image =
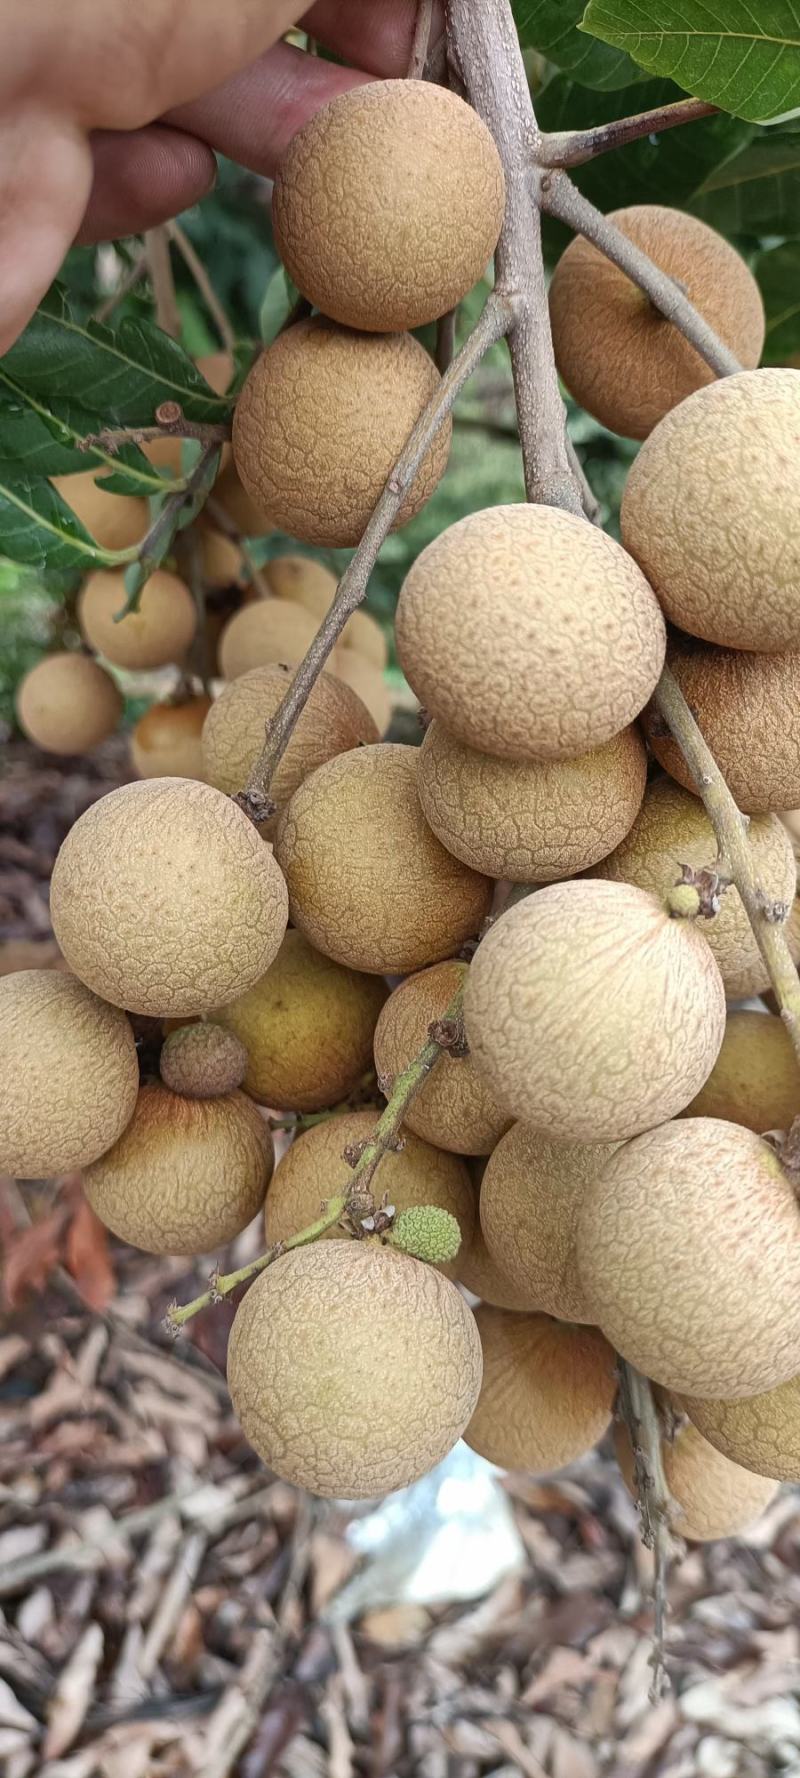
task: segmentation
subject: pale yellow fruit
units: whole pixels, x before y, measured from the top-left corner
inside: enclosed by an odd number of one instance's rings
[[[169,663],[182,661],[194,638],[197,625],[197,609],[189,587],[177,576],[161,568],[150,575],[143,588],[138,609],[120,618],[127,596],[121,571],[98,570],[87,577],[79,597],[77,611],[82,635],[88,644],[114,664],[132,670],[152,669]]]
[[[149,520],[147,501],[143,498],[104,491],[102,477],[96,481],[97,470],[92,469],[52,478],[52,485],[100,547],[109,551],[124,550],[137,545],[145,535]]]
[[[84,1172],[86,1198],[102,1222],[118,1237],[147,1252],[185,1254],[206,1253],[222,1248],[248,1225],[261,1208],[273,1161],[272,1138],[263,1119],[247,1097],[239,1092],[210,1099],[187,1098],[154,1081],[141,1087],[133,1117],[115,1146]]]
[[[175,480],[183,475],[183,457],[181,437],[167,434],[163,437],[143,442],[142,450],[153,467],[166,470]]]
[[[477,1073],[469,1056],[453,1056],[446,1049],[434,1070],[414,1096],[404,1117],[404,1127],[442,1148],[465,1155],[489,1154],[509,1124],[510,1118],[494,1097],[491,1090]],[[394,1080],[412,1061],[427,1041],[431,1024],[442,1018],[468,972],[466,963],[455,960],[438,963],[400,983],[385,1003],[376,1027],[374,1049],[376,1069],[388,1095]]]
[[[637,439],[645,438],[660,419],[693,391],[711,382],[715,374],[678,328],[665,320],[645,293],[591,242],[579,236],[570,243],[555,268],[549,291],[550,315],[558,370],[576,401],[609,429]],[[682,289],[709,325],[748,370],[758,365],[764,341],[765,321],[759,286],[745,262],[725,238],[696,217],[661,205],[635,205],[611,212],[608,219]]]
[[[424,549],[405,578],[397,607],[396,634],[399,662],[423,706],[456,737],[476,749],[510,759],[563,759],[599,746],[632,722],[652,693],[664,662],[665,627],[655,596],[634,562],[610,536],[572,515],[551,507],[522,504],[485,509],[459,520]]]
[[[212,784],[232,795],[243,788],[264,744],[266,724],[275,713],[291,681],[293,669],[275,664],[252,669],[229,683],[213,705],[203,728],[202,745],[205,775]],[[330,673],[320,674],[293,730],[270,784],[270,797],[279,813],[307,776],[331,758],[378,739],[377,727],[359,697]],[[277,815],[262,825],[262,832],[272,835],[277,825]]]
[[[241,549],[232,539],[210,525],[203,524],[196,529],[200,548],[200,566],[203,580],[210,588],[222,588],[234,585],[241,585],[246,576],[246,565]]]
[[[162,1081],[172,1092],[194,1098],[210,1098],[229,1094],[242,1085],[247,1065],[247,1051],[237,1036],[220,1024],[194,1023],[177,1028],[167,1035],[159,1056],[159,1071]]]
[[[23,1178],[47,1177],[71,1171],[93,1161],[115,1142],[133,1113],[139,1085],[139,1071],[133,1034],[126,1015],[98,998],[73,975],[54,969],[29,969],[0,978],[0,1171]]]
[[[761,1475],[756,1476],[721,1454],[691,1424],[680,1428],[673,1439],[662,1439],[662,1457],[666,1482],[675,1507],[669,1525],[674,1533],[690,1542],[704,1542],[737,1535],[746,1530],[762,1513],[777,1492],[777,1483]],[[635,1465],[627,1428],[617,1426],[614,1435],[616,1452],[625,1481],[631,1493],[636,1496]]]
[[[284,1255],[253,1283],[236,1313],[228,1348],[228,1382],[234,1407],[247,1438],[272,1471],[314,1494],[351,1499],[381,1495],[413,1482],[442,1459],[463,1431],[477,1399],[481,1375],[480,1343],[471,1312],[457,1290],[432,1267],[374,1242],[319,1243]]]
[[[589,1311],[623,1357],[665,1388],[703,1397],[734,1398],[755,1394],[787,1380],[796,1373],[800,1319],[800,1212],[791,1182],[773,1148],[749,1130],[718,1119],[697,1118],[666,1123],[620,1148],[588,1188],[579,1214],[577,1242],[578,1269]]]
[[[496,1307],[517,1312],[533,1312],[539,1307],[529,1294],[516,1288],[497,1265],[486,1244],[478,1221],[471,1239],[459,1252],[454,1269],[457,1281],[482,1301]]]
[[[356,610],[349,619],[342,634],[342,641],[346,650],[351,650],[362,656],[374,666],[382,671],[388,663],[388,648],[385,634],[380,625],[370,613],[363,610]]]
[[[391,79],[351,88],[321,107],[289,142],[273,190],[273,222],[278,250],[292,280],[317,309],[348,326],[380,332],[419,327],[455,307],[483,274],[496,246],[504,214],[505,184],[501,159],[489,130],[470,105],[443,86],[415,79]]]
[[[757,654],[706,646],[683,637],[673,639],[668,650],[668,664],[697,720],[706,741],[741,811],[750,814],[784,810],[800,800],[800,653]],[[696,793],[697,787],[679,749],[654,709],[645,715],[646,734],[656,758],[675,780]]]
[[[781,1020],[772,1014],[742,1009],[729,1011],[722,1045],[715,1065],[700,1092],[684,1111],[683,1116],[722,1119],[743,1125],[758,1134],[773,1130],[788,1131],[795,1117],[800,1115],[800,1075],[791,1040]]]
[[[141,778],[171,776],[203,780],[205,775],[201,737],[205,720],[212,705],[211,698],[198,696],[179,704],[153,704],[138,721],[130,733],[129,748],[132,764]]]
[[[498,1143],[487,1163],[480,1190],[480,1223],[489,1252],[504,1275],[542,1311],[561,1320],[584,1322],[592,1321],[578,1274],[575,1247],[578,1214],[587,1189],[615,1151],[617,1145],[552,1142],[524,1123],[516,1123]]]
[[[477,1406],[463,1437],[472,1448],[501,1468],[539,1473],[559,1469],[590,1449],[604,1434],[611,1417],[616,1386],[614,1353],[596,1328],[567,1326],[540,1314],[523,1315],[484,1305],[475,1314],[483,1355],[483,1380]]]
[[[222,675],[230,681],[255,668],[278,664],[297,666],[305,655],[316,633],[316,623],[309,613],[289,602],[276,599],[264,599],[245,604],[229,621],[222,632],[219,645],[219,662]]]
[[[74,823],[57,856],[51,882],[51,914],[54,931],[70,968],[111,1003],[156,1017],[171,1017],[211,1010],[243,993],[263,973],[278,950],[287,922],[287,890],[270,850],[238,807],[213,787],[178,778],[160,778],[124,785],[101,798]]]
[[[772,652],[800,648],[800,463],[796,446],[800,419],[800,370],[766,368],[723,378],[696,392],[664,418],[639,453],[629,473],[621,508],[622,540],[651,580],[668,619],[693,635],[726,647]]]
[[[384,743],[341,754],[311,774],[298,789],[280,820],[275,853],[287,879],[292,920],[318,949],[351,967],[375,973],[406,973],[452,954],[478,930],[490,907],[491,883],[451,857],[425,823],[417,792],[417,748]]]
[[[296,1139],[279,1163],[268,1194],[265,1213],[265,1228],[268,1245],[279,1242],[311,1225],[319,1218],[324,1201],[347,1191],[352,1175],[352,1164],[344,1158],[344,1150],[371,1140],[379,1114],[374,1108],[340,1114],[312,1127]],[[460,1158],[438,1150],[407,1131],[402,1149],[383,1156],[373,1184],[376,1200],[385,1196],[397,1212],[420,1205],[435,1205],[455,1216],[464,1242],[469,1243],[475,1224],[474,1194],[466,1167]],[[457,1260],[442,1267],[451,1277],[457,1274]],[[341,1231],[334,1227],[323,1238],[340,1238]]]
[[[721,976],[704,937],[691,922],[670,917],[661,901],[627,884],[582,880],[551,885],[524,899],[498,919],[481,942],[470,969],[464,1001],[465,1025],[474,1063],[510,1111],[552,1138],[593,1142],[622,1140],[673,1116],[690,1102],[713,1068],[724,1034],[725,998]]]
[[[499,879],[542,883],[573,875],[606,856],[627,833],[641,805],[647,774],[647,754],[638,729],[631,725],[593,751],[564,760],[510,760],[479,752],[449,734],[436,719],[428,727],[420,752],[419,793],[426,819],[446,848],[473,868]]]
[[[239,397],[234,416],[233,449],[238,474],[252,500],[268,515],[274,526],[305,542],[331,547],[357,545],[412,428],[440,385],[439,373],[423,347],[411,334],[355,334],[321,318],[300,322],[279,336],[256,362]],[[452,430],[449,419],[438,431],[391,528],[402,526],[426,504],[446,469]]]
[[[370,712],[379,735],[383,737],[392,720],[392,698],[381,670],[354,648],[338,648],[332,662],[332,670],[336,677],[351,688]]]
[[[269,970],[245,993],[217,1012],[215,1018],[242,1041],[247,1053],[244,1089],[259,1102],[274,1108],[311,1112],[339,1103],[355,1090],[371,1065],[374,1028],[387,991],[382,979],[348,970],[312,948],[301,932],[289,929]]]
[[[596,867],[596,876],[634,884],[663,898],[680,879],[681,867],[715,870],[718,848],[712,824],[698,798],[666,777],[650,783],[635,823],[615,851]],[[738,999],[762,992],[769,984],[769,972],[762,958],[738,892],[732,885],[722,893],[719,913],[698,923],[716,960],[729,998]],[[797,875],[791,840],[775,814],[752,817],[747,833],[758,881],[770,899],[791,906],[795,894]]]
[[[117,728],[123,710],[123,700],[114,680],[98,663],[83,654],[64,652],[43,657],[22,679],[16,691],[15,710],[20,726],[28,739],[43,750],[62,755],[85,753],[101,743]]]
[[[275,597],[287,599],[304,607],[319,621],[326,615],[333,601],[339,584],[336,575],[313,558],[291,554],[274,558],[262,566],[262,573]],[[381,670],[387,665],[388,651],[385,635],[379,624],[368,612],[357,610],[348,620],[342,633],[341,642],[347,648],[355,651]]]
[[[701,1400],[685,1396],[680,1398],[680,1404],[704,1438],[729,1461],[761,1477],[770,1477],[777,1481],[800,1483],[800,1377],[794,1377],[766,1393],[739,1400]]]

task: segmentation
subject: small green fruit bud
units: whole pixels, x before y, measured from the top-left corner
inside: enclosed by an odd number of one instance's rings
[[[451,1261],[456,1257],[461,1243],[461,1233],[458,1221],[451,1213],[437,1206],[428,1205],[412,1207],[399,1212],[388,1240],[396,1247],[409,1254],[433,1264]]]
[[[701,899],[697,888],[690,884],[682,883],[676,885],[669,891],[666,899],[669,912],[672,917],[689,919],[697,917],[701,909]]]

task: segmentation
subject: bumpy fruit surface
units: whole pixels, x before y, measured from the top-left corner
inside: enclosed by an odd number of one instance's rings
[[[415,1094],[404,1117],[404,1126],[438,1147],[466,1155],[489,1154],[509,1124],[509,1114],[498,1104],[489,1086],[477,1073],[469,1056],[458,1056],[445,1052],[432,1073]],[[377,1074],[389,1092],[393,1081],[412,1061],[427,1041],[431,1023],[442,1018],[449,1004],[467,976],[467,965],[457,959],[436,964],[401,983],[387,1000],[376,1026],[374,1051]]]
[[[539,1307],[529,1294],[516,1288],[497,1265],[489,1251],[481,1230],[477,1222],[471,1241],[461,1246],[455,1268],[457,1281],[482,1301],[498,1308],[521,1312],[534,1311]]]
[[[96,481],[96,469],[89,470],[52,478],[52,485],[72,509],[76,516],[100,546],[108,550],[123,550],[137,545],[145,534],[148,524],[148,507],[145,499],[105,491],[102,477]]]
[[[682,1115],[717,1118],[743,1125],[760,1135],[773,1130],[789,1131],[795,1117],[800,1115],[800,1077],[791,1039],[780,1018],[768,1013],[736,1008],[728,1013],[724,1039],[716,1063],[703,1087]]]
[[[526,898],[499,918],[484,937],[471,965],[464,1005],[466,1031],[475,1065],[514,1114],[553,1138],[594,1142],[622,1140],[672,1116],[688,1104],[710,1073],[722,1042],[725,1019],[725,988],[705,939],[691,922],[670,918],[661,902],[630,885],[584,880],[551,885]]]
[[[157,1081],[142,1086],[133,1116],[116,1145],[85,1171],[84,1185],[87,1198],[101,1221],[120,1238],[145,1251],[188,1255],[216,1251],[240,1233],[260,1210],[273,1163],[272,1140],[266,1123],[248,1098],[239,1092],[206,1100],[181,1096]]]
[[[144,584],[138,610],[116,621],[125,605],[127,596],[122,572],[98,570],[87,577],[78,599],[78,616],[82,635],[89,645],[116,665],[132,670],[152,669],[183,659],[195,635],[197,620],[196,606],[188,587],[179,577],[163,569],[157,569]]]
[[[598,877],[632,883],[663,898],[678,881],[682,866],[713,870],[717,860],[717,845],[712,824],[698,798],[666,777],[649,785],[642,807],[630,831],[614,852],[596,867]],[[729,999],[738,999],[762,992],[769,984],[769,975],[737,890],[731,885],[721,895],[719,913],[699,925],[717,962]],[[789,834],[775,815],[753,816],[747,833],[758,880],[768,898],[791,907],[796,888],[797,872]]]
[[[655,596],[634,562],[611,537],[572,515],[552,508],[524,504],[486,509],[459,520],[424,549],[405,578],[396,612],[397,651],[405,673],[425,709],[440,719],[455,737],[479,750],[510,759],[562,759],[601,745],[632,721],[652,693],[663,664],[665,641],[663,620]]]
[[[463,1431],[477,1400],[481,1375],[481,1350],[473,1315],[456,1289],[432,1267],[374,1242],[319,1243],[284,1255],[255,1280],[237,1311],[228,1347],[228,1380],[233,1404],[247,1437],[262,1458],[278,1475],[318,1495],[361,1499],[380,1495],[413,1482],[443,1458]]]
[[[203,780],[205,776],[201,738],[205,719],[212,706],[211,698],[199,696],[180,704],[153,704],[136,723],[130,734],[129,747],[132,764],[141,778],[168,776],[183,777]]]
[[[241,810],[214,788],[182,779],[162,778],[125,785],[100,799],[73,825],[57,856],[50,887],[53,929],[70,968],[111,1003],[158,1018],[206,1012],[245,991],[264,972],[278,950],[287,922],[287,889],[271,853]]]
[[[263,599],[246,604],[229,620],[222,633],[219,645],[220,670],[227,680],[232,681],[252,669],[280,663],[296,666],[304,656],[316,632],[316,623],[309,613],[290,602],[276,599]]]
[[[577,1220],[586,1190],[613,1154],[617,1145],[553,1142],[523,1123],[516,1123],[498,1143],[487,1163],[480,1189],[480,1224],[490,1254],[504,1275],[542,1311],[563,1321],[591,1322],[577,1268],[576,1251]]]
[[[313,1127],[297,1138],[279,1163],[266,1201],[265,1222],[267,1243],[272,1244],[299,1232],[319,1219],[323,1201],[347,1191],[353,1167],[344,1157],[344,1148],[371,1140],[379,1114],[369,1110],[341,1114]],[[402,1150],[384,1155],[376,1182],[381,1198],[385,1194],[396,1211],[430,1204],[450,1212],[457,1219],[465,1244],[470,1240],[475,1222],[474,1195],[466,1167],[458,1157],[439,1151],[409,1132]],[[334,1226],[324,1238],[338,1238],[341,1232]],[[453,1276],[456,1268],[450,1264],[444,1268]]]
[[[269,970],[245,993],[220,1010],[215,1017],[244,1044],[247,1056],[244,1090],[261,1103],[274,1108],[310,1112],[339,1103],[355,1090],[370,1067],[375,1023],[388,991],[380,978],[343,967],[314,949],[299,930],[288,930]]]
[[[483,1380],[477,1407],[464,1435],[467,1443],[490,1461],[508,1469],[539,1473],[558,1469],[589,1450],[604,1433],[610,1421],[615,1391],[614,1353],[596,1328],[566,1326],[540,1314],[522,1315],[483,1305],[475,1313],[483,1354]]]
[[[133,1113],[139,1086],[139,1071],[132,1029],[124,1013],[100,1000],[74,976],[54,970],[29,969],[0,978],[0,1170],[17,1177],[36,1178],[72,1171],[95,1159],[116,1141]]]
[[[28,739],[43,750],[62,755],[87,752],[106,739],[117,727],[122,713],[123,700],[114,680],[99,664],[81,653],[64,652],[44,657],[22,678],[16,693],[15,706],[19,724]]]
[[[731,1462],[761,1477],[768,1476],[777,1481],[800,1482],[800,1377],[796,1376],[766,1393],[739,1400],[702,1400],[683,1396],[679,1403],[705,1440]]]
[[[593,751],[565,760],[506,760],[471,748],[448,733],[441,723],[434,721],[428,727],[420,753],[419,790],[425,817],[443,844],[466,864],[495,878],[544,883],[578,873],[607,855],[628,832],[641,804],[647,776],[646,752],[637,727],[630,726]]]
[[[660,419],[694,390],[711,382],[715,374],[676,326],[666,321],[643,291],[590,241],[577,236],[565,250],[553,274],[549,295],[554,346],[559,371],[576,402],[609,429],[634,438],[645,438]],[[637,205],[611,212],[607,219],[683,289],[691,302],[744,366],[751,370],[758,364],[764,340],[765,320],[759,286],[743,259],[723,236],[693,216],[659,205]]]
[[[768,367],[724,378],[696,392],[664,418],[640,451],[629,473],[621,508],[622,539],[650,579],[670,621],[697,637],[728,647],[770,652],[800,648],[800,467],[796,445],[800,416],[800,371]]]
[[[439,385],[440,377],[426,351],[410,334],[354,334],[320,318],[298,323],[278,337],[253,367],[241,393],[234,415],[233,448],[238,473],[252,500],[268,514],[274,525],[303,541],[332,547],[356,545],[412,428]],[[450,448],[450,421],[442,426],[427,453],[392,528],[403,525],[426,504],[444,472]]]
[[[340,755],[310,775],[294,795],[280,822],[275,852],[288,882],[292,920],[318,949],[353,968],[381,974],[407,972],[450,955],[476,933],[490,906],[491,884],[452,857],[434,836],[424,819],[417,794],[417,748],[384,743]]]
[[[247,1052],[237,1036],[216,1023],[192,1023],[168,1033],[160,1053],[159,1070],[163,1083],[173,1092],[192,1098],[211,1098],[231,1093],[243,1083],[247,1062]]]
[[[756,1476],[719,1453],[691,1424],[679,1429],[673,1440],[662,1440],[662,1457],[666,1482],[675,1507],[669,1526],[675,1534],[691,1542],[703,1542],[738,1535],[759,1517],[777,1491],[775,1482],[761,1475]],[[634,1458],[627,1429],[615,1427],[615,1448],[624,1478],[632,1494],[636,1495]]]
[[[384,735],[392,719],[392,701],[388,686],[384,680],[381,670],[355,648],[343,647],[336,650],[331,669],[338,678],[355,692],[371,714],[379,735]]]
[[[790,808],[800,799],[800,651],[765,655],[712,647],[682,637],[671,640],[666,660],[691,708],[715,760],[741,810],[751,815]],[[697,794],[697,788],[679,749],[654,711],[645,713],[646,734],[657,759],[677,782]]]
[[[355,87],[324,105],[293,138],[274,181],[273,218],[277,247],[292,279],[317,309],[350,327],[383,332],[416,328],[454,308],[483,274],[495,248],[503,219],[505,190],[502,164],[491,134],[473,108],[443,86],[418,80],[393,79]]]
[[[716,1398],[748,1396],[769,1389],[796,1374],[800,1316],[800,1212],[792,1185],[772,1147],[746,1128],[714,1119],[692,1119],[663,1124],[622,1147],[586,1191],[578,1222],[578,1268],[589,1311],[620,1353],[653,1380],[676,1392]]]

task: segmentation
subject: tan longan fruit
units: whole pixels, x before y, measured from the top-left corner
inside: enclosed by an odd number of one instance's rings
[[[388,647],[385,634],[380,625],[370,613],[360,609],[352,614],[342,634],[342,642],[346,650],[355,652],[381,671],[386,667],[388,660]]]
[[[522,504],[485,509],[457,521],[425,548],[406,576],[397,606],[396,633],[399,662],[422,705],[458,739],[479,750],[510,759],[563,759],[599,746],[632,722],[652,693],[664,662],[665,626],[654,594],[633,561],[610,536],[571,514],[550,507]]]
[[[703,1542],[740,1535],[759,1517],[777,1492],[776,1482],[761,1475],[754,1475],[722,1455],[690,1424],[679,1428],[673,1439],[663,1438],[661,1450],[665,1478],[675,1509],[670,1519],[670,1530],[690,1542]],[[614,1428],[615,1449],[622,1473],[630,1492],[636,1497],[635,1463],[627,1428],[620,1425]]]
[[[82,636],[90,646],[114,664],[132,670],[144,670],[182,661],[194,638],[197,625],[197,609],[189,588],[179,577],[164,569],[156,569],[149,577],[142,590],[138,609],[120,618],[127,596],[121,571],[97,570],[88,576],[79,595],[77,612]]]
[[[792,1184],[772,1146],[742,1126],[706,1117],[664,1123],[622,1147],[588,1186],[578,1215],[577,1264],[589,1311],[622,1356],[666,1389],[703,1397],[736,1398],[762,1392],[796,1375],[800,1316],[800,1212]]]
[[[243,1088],[256,1100],[275,1109],[311,1112],[337,1104],[354,1091],[371,1066],[374,1027],[388,990],[381,979],[345,968],[313,949],[300,931],[288,930],[274,960],[265,974],[246,992],[214,1014],[217,1021],[241,1040],[248,1056]]]
[[[277,664],[297,666],[305,655],[316,633],[317,625],[312,616],[300,607],[288,601],[273,599],[260,599],[246,604],[228,621],[221,635],[218,652],[221,672],[229,682],[254,668]]]
[[[291,554],[274,558],[265,564],[261,571],[275,597],[286,599],[304,606],[319,621],[328,613],[339,584],[336,575],[313,558]],[[359,609],[347,621],[340,640],[345,647],[356,652],[381,670],[387,665],[388,650],[384,632],[371,614]]]
[[[141,778],[172,776],[203,780],[205,776],[201,738],[206,717],[212,706],[212,700],[205,696],[198,696],[178,704],[153,704],[135,724],[129,736],[129,748],[132,765]]]
[[[241,584],[246,577],[246,565],[240,547],[230,538],[210,524],[202,524],[197,528],[202,578],[208,586],[215,589]]]
[[[287,922],[286,886],[271,852],[242,811],[217,789],[185,779],[168,777],[135,782],[109,792],[90,807],[71,828],[57,856],[51,882],[51,915],[54,932],[70,968],[111,1003],[158,1018],[205,1012],[236,997],[262,975],[278,950]]]
[[[341,754],[313,772],[295,792],[279,823],[275,853],[288,882],[292,920],[317,948],[341,963],[376,974],[405,973],[454,954],[479,929],[491,902],[491,883],[456,860],[441,845],[425,822],[417,792],[418,750],[412,746],[384,743]]]
[[[100,547],[109,551],[124,550],[138,545],[144,536],[149,522],[148,505],[144,498],[104,491],[102,477],[96,481],[97,469],[92,469],[51,478],[53,487],[72,509],[78,519]]]
[[[438,370],[412,334],[355,334],[319,317],[291,326],[258,358],[245,383],[234,413],[233,448],[237,471],[249,495],[275,525],[303,542],[332,547],[357,545],[412,428],[441,383]],[[452,426],[449,420],[438,431],[391,528],[406,524],[426,503],[446,470]]]
[[[145,441],[141,447],[145,456],[153,467],[166,470],[176,480],[183,475],[183,465],[182,440],[180,436],[167,434],[163,437]]]
[[[351,1499],[378,1496],[413,1482],[442,1459],[461,1434],[474,1408],[482,1378],[480,1344],[473,1316],[462,1296],[435,1268],[370,1240],[316,1244],[285,1254],[251,1285],[236,1313],[228,1348],[228,1384],[245,1435],[272,1471],[314,1494]]]
[[[715,1065],[700,1091],[681,1115],[688,1118],[698,1116],[724,1120],[743,1125],[759,1135],[774,1130],[788,1131],[795,1117],[800,1115],[800,1073],[790,1037],[780,1018],[769,1013],[744,1009],[729,1011],[722,1045]]]
[[[551,1141],[524,1123],[516,1123],[494,1148],[486,1167],[480,1189],[480,1224],[490,1255],[505,1276],[522,1292],[526,1292],[538,1309],[560,1320],[591,1322],[577,1268],[575,1248],[578,1213],[586,1190],[616,1150],[617,1145]]]
[[[784,810],[800,800],[800,652],[764,655],[705,646],[686,637],[674,637],[668,649],[667,662],[691,708],[715,760],[742,812],[750,814]],[[697,794],[697,787],[678,747],[653,709],[645,713],[646,734],[656,758],[676,781]]]
[[[179,1027],[168,1034],[160,1052],[159,1071],[163,1083],[173,1092],[186,1097],[208,1099],[230,1094],[242,1085],[247,1065],[247,1052],[244,1045],[234,1033],[218,1024],[196,1022]]]
[[[404,1126],[437,1146],[464,1155],[490,1154],[499,1138],[509,1126],[510,1119],[472,1065],[469,1056],[456,1056],[445,1051],[437,1066],[412,1099],[404,1118]],[[375,1031],[374,1052],[377,1075],[390,1092],[392,1082],[411,1062],[428,1039],[430,1024],[441,1019],[469,971],[464,961],[444,961],[411,976],[395,988],[383,1008]]]
[[[800,648],[800,463],[796,445],[800,422],[800,371],[772,367],[723,378],[694,393],[664,418],[642,448],[629,471],[621,508],[622,541],[650,579],[668,619],[693,635],[719,645],[768,653]]]
[[[596,876],[634,884],[663,898],[679,880],[682,866],[713,871],[717,861],[717,844],[712,824],[698,798],[665,776],[649,784],[642,806],[626,838],[595,869]],[[769,971],[762,958],[738,892],[732,885],[722,893],[719,913],[698,923],[718,964],[728,998],[733,1000],[759,993],[769,985]],[[792,905],[798,877],[789,834],[775,815],[752,816],[747,832],[757,879],[770,899]]]
[[[120,1238],[147,1252],[191,1255],[219,1250],[240,1233],[260,1211],[273,1164],[272,1138],[263,1118],[245,1095],[238,1092],[210,1099],[189,1098],[171,1091],[159,1081],[142,1085],[131,1121],[114,1147],[84,1172],[86,1198],[102,1222]]]
[[[667,322],[642,289],[587,239],[578,236],[569,244],[555,268],[549,291],[550,314],[558,371],[578,404],[611,430],[636,439],[646,438],[661,418],[693,391],[711,382],[715,373],[675,325]],[[723,236],[694,216],[660,205],[635,205],[611,212],[607,219],[678,284],[709,325],[748,370],[758,365],[764,341],[765,316],[758,284],[743,259]]]
[[[519,1312],[532,1312],[539,1308],[528,1292],[518,1290],[504,1274],[489,1251],[479,1223],[476,1223],[471,1240],[460,1249],[454,1269],[456,1279],[460,1284],[483,1302],[498,1308]]]
[[[85,753],[101,743],[117,728],[123,709],[123,701],[117,685],[108,672],[88,656],[73,652],[63,652],[44,657],[23,677],[16,691],[15,710],[20,726],[28,739],[43,750],[62,755]]]
[[[477,1406],[464,1435],[466,1442],[481,1455],[502,1468],[540,1473],[559,1469],[587,1451],[604,1435],[611,1417],[615,1392],[615,1355],[598,1329],[562,1324],[542,1314],[525,1315],[483,1305],[474,1312],[483,1354],[483,1380]]]
[[[465,1026],[474,1064],[510,1111],[554,1139],[595,1142],[623,1140],[674,1115],[690,1102],[710,1072],[721,1046],[725,1022],[725,995],[720,973],[702,933],[689,920],[670,918],[662,901],[626,884],[581,880],[549,885],[511,908],[486,932],[470,968],[464,1003]]]
[[[685,1396],[680,1398],[680,1404],[700,1434],[729,1461],[761,1477],[770,1477],[777,1481],[800,1483],[800,1377],[796,1376],[766,1393],[739,1400],[701,1400]]]
[[[228,683],[214,703],[203,728],[202,743],[205,776],[214,786],[232,795],[244,787],[264,744],[266,722],[274,715],[292,679],[294,669],[277,664],[254,668]],[[293,730],[270,785],[270,796],[279,814],[306,777],[332,757],[379,739],[376,725],[360,698],[333,674],[320,674]],[[263,834],[272,835],[277,828],[277,814],[261,825]]]
[[[324,1201],[347,1191],[353,1167],[344,1157],[344,1148],[371,1140],[379,1114],[374,1108],[339,1114],[308,1129],[292,1143],[279,1163],[267,1197],[265,1220],[266,1242],[271,1245],[303,1230],[319,1218]],[[474,1194],[466,1166],[458,1156],[438,1150],[409,1131],[404,1131],[404,1147],[383,1157],[375,1177],[374,1191],[378,1200],[385,1195],[397,1213],[417,1205],[435,1205],[456,1217],[465,1243],[470,1241],[476,1220]],[[457,1274],[457,1260],[442,1267],[451,1277]],[[341,1231],[334,1226],[324,1238],[340,1239]]]
[[[132,1029],[123,1012],[99,999],[73,975],[54,969],[27,969],[0,978],[0,1171],[17,1177],[35,1178],[70,1172],[96,1159],[118,1139],[133,1112],[139,1087],[139,1071]]]
[[[371,714],[379,735],[383,736],[390,725],[393,709],[390,691],[383,677],[382,671],[354,648],[340,647],[334,655],[331,669],[335,676],[354,691]]]
[[[196,367],[216,394],[223,395],[233,380],[235,372],[235,360],[233,354],[226,349],[222,349],[199,356],[196,360]]]
[[[451,735],[438,720],[430,722],[420,751],[419,792],[426,819],[447,849],[472,867],[498,879],[542,883],[576,874],[607,855],[628,832],[640,808],[647,778],[647,755],[639,730],[633,724],[591,752],[560,760],[511,760],[475,750]]]
[[[346,326],[380,332],[418,328],[456,306],[483,274],[496,246],[504,215],[505,185],[502,164],[493,137],[474,109],[446,87],[416,79],[391,79],[354,87],[323,105],[293,137],[280,165],[273,190],[273,222],[277,248],[292,280],[315,307]]]
[[[245,537],[260,537],[269,534],[274,528],[272,522],[243,486],[231,453],[230,461],[223,463],[213,491],[213,499],[222,509],[228,518]]]

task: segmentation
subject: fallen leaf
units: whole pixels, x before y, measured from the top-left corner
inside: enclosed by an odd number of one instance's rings
[[[10,1310],[18,1307],[28,1289],[42,1291],[49,1277],[60,1262],[62,1237],[68,1211],[66,1205],[58,1204],[38,1222],[27,1228],[17,1229],[10,1237],[5,1247],[2,1280],[3,1294],[6,1307]]]
[[[107,1230],[96,1215],[85,1197],[81,1194],[67,1231],[65,1257],[67,1267],[87,1305],[98,1312],[104,1310],[112,1300],[116,1290],[116,1279],[110,1255]]]

